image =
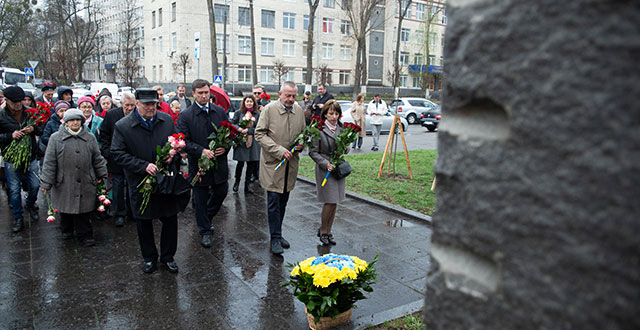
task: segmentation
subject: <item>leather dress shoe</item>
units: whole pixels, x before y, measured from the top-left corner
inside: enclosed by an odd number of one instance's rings
[[[204,235],[202,235],[201,242],[200,242],[202,246],[206,248],[210,248],[212,243],[211,236],[212,235],[206,234]]]
[[[179,271],[179,269],[175,261],[170,261],[163,264],[165,265],[165,266],[168,271],[172,273],[178,273]]]
[[[23,219],[17,219],[19,220],[14,220],[14,224],[12,227],[12,232],[15,233],[22,231],[24,227],[23,223]]]
[[[271,251],[273,254],[280,255],[284,252],[283,248],[280,241],[280,240],[275,239],[277,240],[272,240],[271,245]]]
[[[320,241],[323,245],[327,245],[331,244],[329,242],[329,236],[326,234],[322,234],[320,237]]]
[[[290,248],[290,243],[285,239],[283,238],[282,237],[280,242],[282,247],[286,249]]]
[[[332,234],[328,234],[328,240],[331,245],[336,245],[337,243],[334,239],[334,238]]]
[[[236,180],[232,188],[233,192],[238,192],[239,188],[239,182],[237,181]]]
[[[145,262],[143,268],[143,272],[148,274],[152,273],[157,270],[157,263],[152,261],[148,262]]]
[[[125,218],[121,216],[117,216],[115,220],[115,226],[118,227],[123,227],[125,223]]]
[[[35,207],[30,207],[26,208],[29,213],[30,216],[32,221],[37,221],[39,220],[39,216],[38,211]]]

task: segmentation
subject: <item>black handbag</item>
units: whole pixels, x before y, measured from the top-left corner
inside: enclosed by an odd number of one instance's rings
[[[174,165],[174,167],[167,172],[168,173],[158,172],[156,176],[157,182],[153,191],[155,194],[172,195],[181,195],[187,193],[189,193],[192,187],[189,183],[184,177],[182,173],[181,174]]]
[[[352,171],[352,167],[350,165],[348,161],[344,161],[337,166],[335,168],[332,172],[335,178],[339,180],[344,178],[348,176]]]

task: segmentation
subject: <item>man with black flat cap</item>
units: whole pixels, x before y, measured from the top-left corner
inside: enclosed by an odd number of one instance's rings
[[[23,230],[23,212],[21,190],[21,182],[26,180],[28,195],[26,201],[26,209],[29,213],[33,221],[37,221],[39,217],[36,207],[36,203],[39,186],[39,180],[37,176],[38,167],[36,159],[36,154],[39,149],[36,140],[36,136],[42,135],[44,125],[32,126],[22,128],[28,119],[28,115],[24,112],[26,109],[21,101],[25,98],[25,94],[22,88],[15,86],[11,86],[3,90],[5,98],[7,104],[4,110],[0,112],[0,148],[5,158],[5,171],[10,192],[10,203],[12,207],[14,222],[12,229],[14,233]],[[6,160],[6,151],[13,140],[19,140],[22,139],[30,139],[31,143],[31,155],[26,169],[22,167],[18,168]]]
[[[170,135],[177,133],[171,116],[156,110],[158,99],[157,91],[147,88],[141,88],[136,90],[135,96],[137,100],[136,108],[129,114],[116,123],[110,149],[111,158],[123,169],[131,199],[131,206],[133,215],[136,221],[138,237],[144,262],[143,273],[153,273],[157,268],[158,251],[155,245],[152,220],[158,218],[162,223],[160,260],[169,272],[178,273],[178,267],[173,259],[177,249],[177,214],[185,209],[190,196],[186,194],[177,196],[152,193],[146,209],[143,213],[139,212],[143,197],[137,186],[146,175],[157,175],[158,167],[154,164],[156,159],[156,146],[164,146]],[[165,167],[177,171],[176,164],[179,164],[180,155],[176,154]]]
[[[41,88],[42,94],[35,99],[36,102],[51,103],[53,103],[53,95],[54,87],[45,85]]]

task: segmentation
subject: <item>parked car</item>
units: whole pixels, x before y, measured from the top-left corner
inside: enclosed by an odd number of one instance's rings
[[[86,85],[84,83],[80,82],[74,82],[73,84],[72,82],[71,88],[74,89],[86,89]]]
[[[421,113],[420,121],[421,125],[431,132],[435,131],[437,128],[441,119],[441,108],[435,108],[437,109],[427,110]]]
[[[381,129],[381,133],[389,133],[392,123],[394,119],[394,115],[388,111],[385,115],[383,119],[383,123]],[[353,119],[350,112],[351,104],[347,106],[341,106],[342,112],[342,116],[341,120],[343,123],[348,122],[353,123]],[[366,133],[370,135],[372,134],[372,126],[370,122],[370,117],[368,114],[366,117]],[[403,118],[400,118],[400,122],[402,123],[402,129],[406,132],[408,125],[407,120]]]
[[[32,84],[37,88],[40,89],[43,85],[45,81],[44,78],[35,78],[32,80]]]
[[[424,98],[410,98],[406,97],[393,100],[390,102],[388,107],[390,111],[395,113],[397,107],[397,114],[406,119],[409,124],[415,124],[419,123],[420,115],[423,111],[437,108],[440,106]]]
[[[87,96],[91,96],[92,94],[90,90],[79,88],[75,88],[73,89],[72,90],[73,93],[72,98],[74,103],[77,104],[77,102],[80,97]]]
[[[95,83],[95,82],[90,84],[90,88],[89,89],[93,95],[97,95],[101,92],[103,88],[107,88],[112,95],[116,95],[118,91],[118,87],[117,84],[113,83]]]
[[[133,87],[124,86],[123,87],[119,87],[117,92],[113,97],[114,100],[119,103],[121,101],[122,95],[124,92],[135,93],[135,89],[131,88]]]
[[[26,92],[30,92],[35,96],[36,91],[36,87],[31,84],[31,83],[22,82],[18,82],[17,81],[16,86],[20,87]]]

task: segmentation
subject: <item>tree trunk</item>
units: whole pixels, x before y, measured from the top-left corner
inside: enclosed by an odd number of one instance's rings
[[[313,39],[315,20],[315,13],[319,3],[319,0],[309,0],[309,24],[307,38],[307,64],[306,69],[307,75],[305,81],[306,86],[312,84],[313,69],[313,51],[314,47],[313,43],[314,37]]]
[[[394,95],[394,99],[398,99],[399,90],[398,92],[400,70],[399,59],[400,41],[401,35],[402,23],[408,9],[412,2],[412,0],[407,0],[407,6],[403,9],[401,0],[397,0],[398,2],[399,15],[398,22],[396,41],[394,61],[392,80],[393,80]]]
[[[218,65],[217,52],[216,37],[215,16],[213,2],[212,0],[207,0],[207,3],[209,15],[210,36],[211,46],[211,57],[212,71],[212,75],[218,75]]]
[[[362,63],[362,52],[363,44],[361,40],[357,40],[357,43],[356,60],[354,78],[353,97],[355,98],[360,91],[360,88],[362,80],[362,70],[363,72]]]
[[[250,10],[250,21],[251,43],[251,51],[252,73],[252,86],[254,86],[258,83],[257,70],[256,50],[255,41],[255,30],[253,6],[253,0],[249,0]]]

